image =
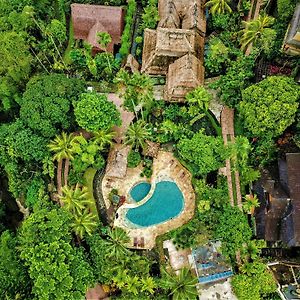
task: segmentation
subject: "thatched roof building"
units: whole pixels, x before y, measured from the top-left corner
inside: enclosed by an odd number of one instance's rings
[[[188,54],[177,60],[169,66],[169,71],[167,77],[167,81],[165,89],[165,99],[171,101],[185,101],[185,95],[189,92],[194,89],[198,86],[204,84],[204,68],[200,60],[196,58],[196,56]]]
[[[97,32],[108,32],[112,38],[112,42],[108,45],[107,50],[112,53],[114,52],[114,47],[121,43],[121,38],[124,26],[124,12],[123,8],[119,7],[114,7],[97,5],[79,4],[73,3],[75,4],[71,4],[71,14],[73,25],[74,35],[75,39],[80,39],[84,40],[90,44],[93,48],[93,54],[103,50],[97,42],[97,38],[96,36]]]

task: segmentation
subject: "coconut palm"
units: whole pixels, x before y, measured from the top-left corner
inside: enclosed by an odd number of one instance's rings
[[[246,213],[252,214],[253,213],[255,208],[259,207],[260,205],[259,201],[256,195],[246,195],[244,199],[245,199],[245,202],[243,204],[243,208]]]
[[[269,27],[274,23],[274,18],[266,15],[260,15],[257,19],[249,21],[243,21],[242,23],[244,27],[245,28],[240,31],[241,37],[240,41],[241,47],[241,49],[244,50],[251,44],[255,45],[260,41],[262,37],[267,37],[268,34],[273,34],[273,29],[272,31]]]
[[[50,142],[48,146],[50,150],[51,151],[55,153],[53,157],[53,159],[57,161],[58,162],[57,175],[57,184],[58,194],[61,195],[62,181],[62,174],[63,160],[65,160],[64,169],[64,185],[67,185],[67,183],[69,168],[70,160],[74,159],[73,158],[74,150],[73,146],[74,138],[73,134],[68,134],[64,132],[59,136],[56,136],[54,140]]]
[[[65,209],[66,209],[72,213],[77,215],[81,215],[83,210],[88,206],[92,204],[93,204],[93,200],[89,197],[89,193],[87,187],[80,187],[78,183],[77,183],[75,187],[71,187],[65,186],[62,189],[62,194],[63,195],[59,196],[61,202]]]
[[[95,215],[94,215],[87,210],[84,210],[82,214],[80,215],[74,215],[73,221],[71,224],[71,226],[75,234],[81,239],[83,239],[84,235],[92,235],[93,232],[97,227],[98,226]]]
[[[149,129],[147,125],[143,120],[140,120],[135,123],[131,124],[128,129],[126,135],[126,139],[125,144],[133,145],[132,146],[133,148],[138,149],[140,147],[144,149],[145,145],[145,140],[149,138],[150,134]]]
[[[198,294],[196,288],[197,278],[193,277],[190,272],[191,271],[187,268],[182,268],[177,276],[175,273],[170,273],[164,270],[165,276],[162,282],[161,283],[163,287],[164,288],[170,291],[169,295],[171,295],[173,300],[192,299],[197,299]]]
[[[227,13],[225,12],[231,13],[232,11],[231,7],[229,6],[230,0],[209,0],[205,5],[206,7],[210,7],[210,10],[211,14],[215,15],[216,14],[222,14]]]
[[[106,242],[107,246],[106,247],[106,254],[110,257],[114,257],[118,258],[123,257],[130,254],[130,252],[125,246],[130,240],[126,232],[121,228],[115,227],[117,228],[111,229],[108,232],[108,238]]]
[[[94,132],[92,140],[96,142],[102,150],[103,148],[104,150],[105,146],[110,145],[112,144],[112,140],[115,134],[115,133],[109,130],[100,130],[96,132]]]

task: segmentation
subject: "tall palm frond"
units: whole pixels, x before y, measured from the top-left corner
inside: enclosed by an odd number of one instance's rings
[[[163,282],[163,287],[168,289],[169,290],[173,300],[190,299],[197,299],[198,294],[196,288],[197,278],[192,276],[189,269],[188,268],[185,268],[181,269],[178,275],[171,273],[170,273],[165,270],[164,269],[164,273],[165,277]]]
[[[212,15],[218,14],[222,14],[227,13],[225,12],[231,13],[232,11],[231,7],[229,6],[230,0],[209,0],[205,5],[206,7],[210,7],[210,11]]]
[[[116,227],[116,228],[109,230],[108,234],[108,238],[106,242],[107,246],[106,248],[106,252],[109,257],[116,257],[120,258],[129,255],[130,251],[125,246],[129,241],[130,240],[126,232],[121,228]]]
[[[59,136],[56,136],[54,140],[49,143],[48,147],[52,153],[53,151],[54,153],[53,159],[58,161],[64,159],[73,159],[74,149],[73,150],[73,145],[74,137],[72,133],[68,134],[64,132]]]
[[[126,139],[125,144],[133,145],[131,146],[136,149],[140,147],[144,149],[145,145],[145,140],[149,138],[150,136],[149,128],[148,128],[146,123],[142,120],[140,120],[135,123],[131,124],[128,129],[126,135]]]
[[[72,224],[71,222],[71,226],[75,234],[81,239],[87,234],[88,235],[92,235],[92,234],[97,227],[97,223],[95,215],[94,215],[86,210],[80,215],[74,215],[74,218]]]
[[[92,139],[94,141],[98,144],[101,149],[106,148],[104,147],[108,145],[110,146],[114,137],[115,133],[113,131],[107,130],[100,130],[96,132],[94,132],[94,135]]]
[[[88,188],[84,187],[80,187],[78,183],[77,183],[75,187],[71,187],[65,186],[62,189],[62,195],[60,196],[60,200],[63,204],[64,208],[71,212],[72,213],[80,216],[85,208],[90,205],[93,204],[93,200],[89,198]]]
[[[244,27],[239,33],[241,34],[240,45],[241,43],[241,49],[244,50],[252,43],[255,47],[256,44],[259,40],[265,33],[269,26],[270,27],[274,22],[274,18],[266,15],[260,15],[257,19],[249,21],[243,21],[242,23]]]

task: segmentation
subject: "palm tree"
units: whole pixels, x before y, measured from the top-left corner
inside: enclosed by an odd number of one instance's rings
[[[62,189],[62,195],[59,196],[61,202],[65,209],[76,215],[81,215],[83,210],[88,206],[92,204],[93,204],[93,200],[89,197],[89,193],[87,187],[81,187],[81,189],[78,183],[77,183],[75,187],[71,187],[65,186]]]
[[[117,227],[109,230],[108,234],[108,238],[106,242],[107,245],[106,250],[106,254],[110,257],[115,257],[117,258],[124,257],[130,254],[130,252],[125,246],[130,240],[127,234],[122,228]]]
[[[71,224],[71,226],[75,234],[82,240],[84,236],[84,235],[89,234],[87,235],[92,235],[93,232],[97,227],[98,226],[95,215],[94,215],[87,210],[84,210],[82,214],[80,215],[73,215],[73,221]]]
[[[241,37],[240,41],[241,47],[241,49],[244,50],[251,44],[256,45],[260,40],[262,36],[266,36],[269,33],[270,29],[269,27],[274,23],[274,18],[266,15],[260,15],[257,19],[249,21],[244,21],[242,22],[244,27],[245,28],[240,31]]]
[[[197,278],[193,277],[190,272],[191,271],[187,268],[182,268],[177,276],[175,273],[169,273],[165,270],[164,269],[165,277],[161,283],[163,287],[164,288],[169,290],[173,300],[192,299],[197,299],[198,294],[196,288]]]
[[[67,185],[67,183],[69,168],[70,160],[74,159],[73,158],[74,150],[73,145],[74,141],[74,137],[72,133],[68,134],[64,132],[62,132],[61,136],[56,136],[54,140],[50,142],[48,146],[50,150],[51,151],[55,153],[53,157],[53,159],[57,161],[58,162],[57,175],[57,186],[58,194],[61,195],[62,181],[62,174],[63,160],[65,160],[64,169],[64,185]]]
[[[216,14],[222,14],[227,13],[225,12],[231,13],[232,11],[231,7],[229,6],[230,0],[209,0],[205,5],[206,7],[210,7],[210,10],[211,14],[215,15]]]
[[[254,209],[260,206],[259,200],[258,199],[256,195],[246,195],[245,198],[245,202],[243,204],[243,208],[245,212],[249,214],[253,214],[254,213]]]
[[[143,120],[140,120],[135,123],[131,124],[128,129],[126,135],[126,139],[125,144],[133,145],[131,146],[136,149],[142,148],[143,150],[145,146],[145,140],[149,138],[150,134],[149,129],[147,125]]]
[[[209,111],[209,105],[213,97],[204,87],[200,86],[195,89],[187,94],[186,97],[188,103],[192,105],[192,108],[197,108],[196,111],[197,112],[197,109],[198,109],[203,112],[204,112],[205,116],[209,119],[213,127],[218,135],[221,135],[221,129],[214,118]],[[202,114],[196,113],[195,117],[190,121],[191,125],[204,116]]]
[[[92,139],[94,141],[98,144],[101,149],[104,149],[106,145],[110,145],[109,146],[112,144],[112,140],[115,134],[115,133],[109,130],[100,130],[96,132],[94,132],[94,135]]]

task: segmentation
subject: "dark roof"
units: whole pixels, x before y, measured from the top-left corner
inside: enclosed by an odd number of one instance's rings
[[[74,35],[75,39],[82,39],[86,41],[99,51],[101,50],[100,46],[97,42],[96,33],[99,32],[107,32],[111,35],[112,39],[112,43],[108,46],[108,51],[113,52],[113,44],[120,44],[121,40],[121,36],[123,31],[124,25],[124,11],[122,7],[114,7],[97,5],[79,4],[73,3],[75,4],[71,4],[71,12],[73,25]]]
[[[270,176],[269,172],[264,173],[258,185],[264,188],[256,188],[261,205],[256,211],[257,233],[258,237],[273,242],[281,240],[285,242],[290,246],[300,246],[300,153],[288,153],[286,156],[286,163],[280,161],[278,165],[280,176],[276,177]]]
[[[286,155],[288,174],[288,183],[289,189],[292,208],[291,216],[293,220],[292,224],[293,230],[293,241],[288,242],[292,246],[300,246],[300,153],[288,153]]]

